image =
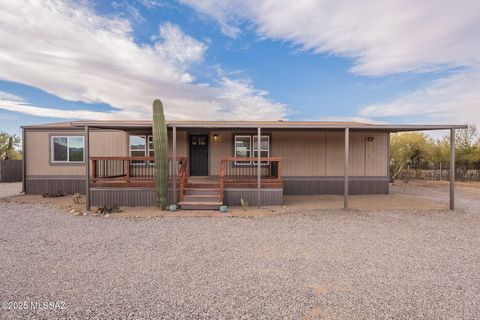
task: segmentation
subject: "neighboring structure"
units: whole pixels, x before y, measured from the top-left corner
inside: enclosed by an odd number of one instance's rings
[[[0,182],[18,182],[22,181],[22,160],[0,160]]]
[[[389,136],[391,132],[425,130],[451,130],[452,138],[456,129],[467,128],[461,125],[378,125],[348,122],[220,121],[172,121],[167,123],[169,136],[170,172],[169,203],[178,203],[184,208],[218,208],[220,204],[239,205],[241,197],[252,205],[282,205],[284,195],[344,194],[345,198],[344,208],[348,208],[348,194],[387,194],[389,190]],[[87,207],[105,204],[124,206],[151,206],[155,205],[154,184],[153,145],[151,139],[151,121],[77,121],[23,127],[24,165],[24,191],[28,194],[40,194],[46,192],[87,193]],[[452,175],[450,208],[453,209],[453,179]],[[454,151],[451,163],[454,172]]]

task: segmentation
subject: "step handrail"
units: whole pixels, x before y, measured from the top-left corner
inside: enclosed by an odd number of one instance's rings
[[[220,199],[223,205],[224,201],[224,194],[225,176],[225,164],[226,160],[222,158],[221,162],[220,173],[219,177],[220,187]]]
[[[188,169],[187,171],[188,158],[183,158],[182,161],[181,166],[179,170],[179,202],[183,201],[184,195],[185,184],[187,183],[187,177]]]

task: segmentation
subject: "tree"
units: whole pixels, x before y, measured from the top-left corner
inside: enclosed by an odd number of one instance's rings
[[[441,163],[445,164],[450,162],[450,138],[449,136],[445,136],[444,138],[436,141],[432,143],[432,152],[430,158],[428,162],[434,163],[436,164]]]
[[[457,154],[456,156],[457,162],[463,164],[467,164],[476,162],[480,161],[479,144],[480,146],[479,135],[477,129],[475,125],[470,125],[465,129],[456,130],[455,138],[456,150]]]
[[[411,133],[396,133],[391,135],[391,179],[394,180],[408,164],[422,160],[427,161],[431,158],[434,151],[433,145],[434,145],[433,141],[424,134],[415,132]]]
[[[15,147],[19,147],[21,141],[19,137],[15,135],[12,135],[2,131],[1,133],[0,131],[0,159],[6,159],[4,158],[13,159],[21,159],[22,157],[21,153],[15,149]]]

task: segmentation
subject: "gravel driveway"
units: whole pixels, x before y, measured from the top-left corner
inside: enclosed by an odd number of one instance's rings
[[[20,182],[12,182],[10,183],[0,183],[0,199],[6,197],[18,195],[21,193],[22,189],[22,183]]]
[[[457,212],[411,211],[312,211],[258,219],[168,218],[138,220],[92,217],[76,217],[43,205],[24,205],[0,202],[0,299],[4,302],[48,302],[65,301],[64,310],[14,311],[0,310],[0,319],[26,318],[121,319],[177,318],[182,319],[368,319],[381,318],[404,319],[476,319],[480,313],[480,220],[478,200],[459,197]],[[396,191],[446,199],[446,190],[426,191],[419,187],[400,189]]]

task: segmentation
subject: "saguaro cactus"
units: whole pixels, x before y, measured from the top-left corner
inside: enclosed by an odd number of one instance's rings
[[[153,103],[153,141],[155,153],[155,160],[156,172],[155,176],[156,196],[157,205],[161,210],[165,210],[167,205],[168,183],[168,141],[167,130],[162,102],[157,98]]]

